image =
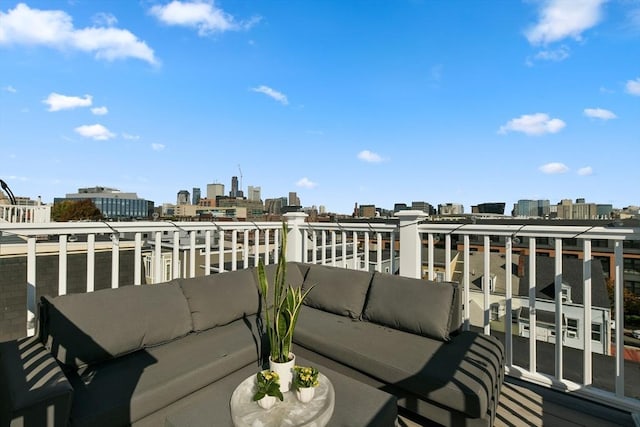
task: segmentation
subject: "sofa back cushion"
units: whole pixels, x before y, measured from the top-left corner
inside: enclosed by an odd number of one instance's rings
[[[75,368],[117,357],[150,346],[160,344],[184,336],[192,330],[192,323],[189,308],[180,288],[176,283],[137,286],[126,286],[116,289],[107,289],[88,293],[64,295],[53,298],[45,296],[41,298],[41,313],[40,336],[45,345],[59,362],[69,367]]]
[[[463,323],[463,305],[462,298],[463,298],[461,286],[456,282],[445,282],[452,286],[454,290],[453,302],[452,305],[451,320],[449,330],[450,335],[456,335],[462,331]]]
[[[443,341],[448,341],[450,328],[454,295],[454,288],[451,283],[440,283],[396,276],[380,273],[375,273],[363,315],[364,319],[378,324],[432,338]]]
[[[294,287],[295,288],[299,288],[303,285],[304,279],[309,269],[309,265],[307,264],[296,262],[286,262],[286,270],[285,285]],[[267,301],[269,306],[271,306],[273,302],[273,291],[275,283],[275,277],[277,266],[277,264],[270,264],[265,267],[265,273],[269,287],[268,290]],[[257,267],[254,268],[255,281],[259,290],[258,274]]]
[[[317,265],[311,265],[303,283],[303,291],[312,288],[304,302],[307,306],[356,319],[361,317],[362,312],[373,274],[369,272],[352,270],[342,268]]]
[[[259,294],[257,286],[254,280],[252,271],[248,269],[226,272],[193,278],[183,279],[175,279],[180,285],[188,303],[193,322],[193,330],[198,331],[203,331],[214,327],[228,324],[245,316],[256,314],[259,308]]]

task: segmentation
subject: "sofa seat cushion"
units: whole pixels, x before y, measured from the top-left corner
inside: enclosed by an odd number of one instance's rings
[[[175,283],[170,283],[139,286],[125,286],[121,288],[101,290],[89,293],[64,295],[53,298],[43,296],[41,300],[41,339],[57,360],[68,367],[75,368],[117,357],[146,347],[160,344],[187,335],[192,329],[192,322],[189,307],[180,287]]]
[[[245,269],[186,279],[175,279],[180,285],[188,303],[193,320],[193,331],[203,331],[214,327],[228,324],[245,316],[252,315],[258,312],[260,299],[258,288],[254,281],[252,271]]]
[[[143,350],[93,366],[89,366],[68,376],[74,390],[71,426],[91,426],[89,427],[128,425],[194,392],[227,375],[252,363],[258,368],[261,340],[256,331],[256,316],[251,316],[226,325],[198,333],[193,333],[181,339],[159,346]]]
[[[304,280],[303,291],[311,289],[304,302],[306,306],[357,319],[361,316],[373,274],[369,272],[352,270],[342,268],[319,265],[310,265],[309,270]]]
[[[453,284],[449,282],[439,283],[412,278],[394,276],[387,274],[375,273],[363,315],[364,319],[378,324],[448,342],[451,322],[455,288]]]
[[[456,410],[472,418],[479,418],[486,415],[499,380],[503,350],[500,342],[492,337],[466,331],[456,336],[448,343],[378,325],[373,323],[353,320],[304,306],[300,314],[294,337],[295,343],[369,375],[381,381],[407,391],[425,400]]]

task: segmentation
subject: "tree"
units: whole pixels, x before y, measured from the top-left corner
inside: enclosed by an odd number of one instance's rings
[[[52,211],[52,220],[59,222],[64,222],[76,220],[99,220],[103,219],[103,215],[93,202],[89,199],[81,199],[79,200],[65,200],[54,204]]]
[[[625,321],[625,327],[635,326],[640,324],[640,298],[628,289],[624,288],[623,291],[623,298]],[[606,282],[610,300],[612,313],[614,313],[615,297],[615,285],[613,280],[611,278]]]

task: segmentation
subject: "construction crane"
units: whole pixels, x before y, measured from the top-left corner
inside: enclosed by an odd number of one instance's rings
[[[241,192],[243,188],[242,184],[243,176],[242,171],[240,165],[241,164],[238,164],[239,174],[239,188]]]

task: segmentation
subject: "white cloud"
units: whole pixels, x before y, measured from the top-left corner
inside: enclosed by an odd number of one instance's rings
[[[588,166],[580,168],[577,172],[579,176],[588,176],[593,174],[593,170],[591,166]]]
[[[564,60],[568,58],[570,53],[570,48],[564,45],[556,49],[550,50],[543,50],[538,52],[534,57],[534,59],[544,61],[550,61],[559,62]]]
[[[165,145],[163,144],[157,143],[153,143],[152,142],[151,147],[154,151],[161,151],[165,149]]]
[[[92,105],[92,95],[86,95],[83,97],[72,96],[68,96],[56,93],[52,93],[42,102],[50,106],[49,107],[48,111],[52,112],[69,109],[73,109],[81,107],[88,107]]]
[[[541,166],[539,170],[546,174],[560,174],[565,173],[569,171],[569,169],[565,164],[556,162],[552,162]]]
[[[139,140],[141,136],[129,134],[127,133],[123,133],[122,136],[124,139],[129,140]]]
[[[110,60],[129,58],[136,58],[154,64],[158,63],[151,48],[128,30],[96,26],[82,29],[74,28],[71,16],[61,10],[47,10],[33,9],[22,3],[5,13],[0,13],[0,44],[11,45],[23,45],[44,46],[64,50],[77,50],[94,53],[96,58]]]
[[[96,140],[106,140],[114,138],[116,135],[108,130],[107,128],[100,124],[96,124],[92,125],[85,125],[74,128],[75,132],[84,137],[89,138]]]
[[[212,1],[181,1],[175,0],[165,5],[159,5],[153,6],[149,12],[162,22],[168,25],[181,26],[193,28],[197,29],[200,36],[205,36],[210,34],[236,30],[248,29],[258,22],[261,18],[253,18],[247,21],[236,21],[234,17],[216,6]]]
[[[17,93],[17,91],[13,86],[9,85],[2,88],[2,90],[6,92],[13,93]]]
[[[530,135],[541,135],[547,133],[557,133],[566,126],[565,122],[557,118],[550,118],[548,114],[542,113],[536,113],[529,115],[523,115],[518,118],[514,118],[499,128],[498,133],[501,134],[505,134],[512,131],[515,132],[521,132]]]
[[[12,175],[7,177],[7,180],[24,181],[29,181],[29,178],[22,176],[21,176]]]
[[[368,150],[364,150],[360,152],[359,152],[357,156],[357,158],[363,161],[371,163],[378,163],[383,161],[382,157],[378,154],[374,152]]]
[[[284,105],[288,105],[288,100],[286,95],[267,86],[261,85],[262,86],[250,89],[255,92],[262,93],[268,96]]]
[[[539,19],[537,23],[524,34],[530,43],[535,45],[551,43],[570,37],[581,41],[582,33],[596,25],[601,19],[603,6],[608,0],[544,0],[539,11]]]
[[[108,108],[104,106],[100,107],[96,107],[91,109],[91,112],[95,115],[104,115],[108,114]]]
[[[112,27],[116,25],[118,21],[116,17],[109,13],[100,12],[93,16],[92,20],[96,26],[101,26]]]
[[[585,108],[584,111],[585,116],[598,119],[604,120],[608,120],[617,118],[616,114],[609,110],[598,108]]]
[[[630,95],[640,96],[640,78],[636,78],[638,79],[627,81],[626,85],[626,89],[627,93],[632,94]]]
[[[309,180],[307,177],[302,178],[296,182],[296,186],[304,188],[311,189],[315,188],[318,184]]]

